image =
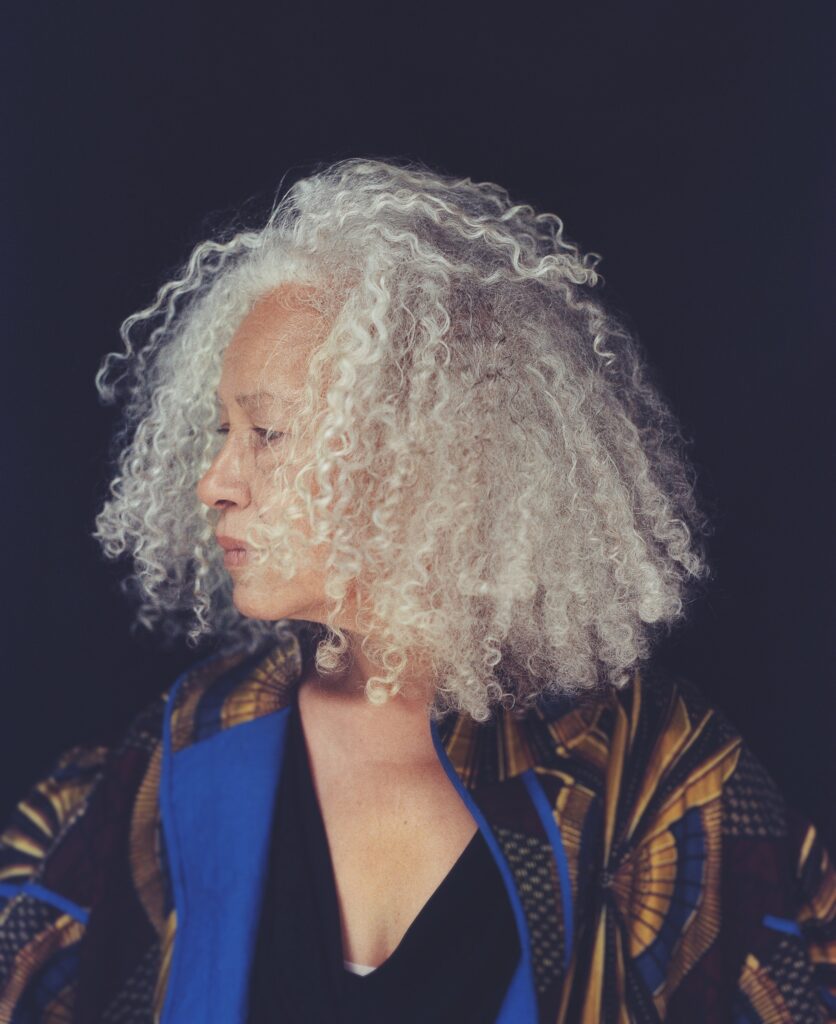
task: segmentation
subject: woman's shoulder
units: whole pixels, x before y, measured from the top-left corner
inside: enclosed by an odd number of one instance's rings
[[[658,1010],[676,1020],[711,1019],[725,999],[732,1000],[742,1019],[819,1020],[836,987],[836,877],[826,848],[814,825],[789,802],[742,735],[696,685],[658,670],[635,676],[628,685],[571,702],[554,701],[541,711],[554,747],[540,758],[541,772],[561,776],[554,800],[571,864],[597,864],[590,885],[605,884],[607,913],[618,922],[624,941],[613,953],[621,971],[636,978]],[[714,987],[718,978],[727,978],[725,995]],[[589,977],[589,986],[603,983]]]
[[[559,697],[543,700],[535,716],[528,716],[526,728],[536,731],[541,722],[554,739],[557,755],[576,760],[613,789],[628,790],[638,798],[635,787],[641,779],[646,790],[641,798],[645,804],[652,795],[657,801],[670,787],[679,788],[709,772],[736,806],[736,813],[744,814],[743,804],[762,799],[766,816],[775,817],[774,828],[780,828],[779,791],[765,768],[755,758],[741,733],[697,685],[685,678],[657,668],[635,673],[623,688],[608,687],[570,698]]]
[[[71,1005],[75,992],[79,955],[93,906],[103,897],[118,861],[125,834],[130,831],[137,796],[159,744],[167,692],[154,699],[136,715],[115,745],[74,745],[64,750],[38,779],[32,783],[4,821],[0,839],[0,1019],[9,1019],[34,1001],[39,1005]]]
[[[74,745],[61,751],[45,773],[32,783],[9,815],[0,834],[0,894],[9,897],[13,886],[31,886],[40,881],[57,852],[94,803],[102,785],[106,780],[112,788],[117,777],[128,783],[127,765],[146,763],[161,738],[163,713],[168,694],[168,689],[145,706],[131,721],[118,743],[112,746],[96,744]]]
[[[75,869],[80,857],[72,834],[82,832],[88,845],[99,831],[108,832],[119,813],[130,814],[141,785],[149,772],[158,777],[163,745],[168,742],[174,752],[212,734],[208,724],[210,716],[223,728],[272,709],[281,685],[292,672],[294,648],[291,642],[269,643],[254,651],[240,650],[220,651],[194,661],[171,684],[139,710],[115,745],[74,745],[65,749],[16,804],[0,832],[0,901],[14,893],[15,887],[38,884],[47,873],[54,882],[60,875],[59,866],[66,857]],[[73,852],[62,852],[68,846]]]
[[[826,857],[820,839],[811,842],[812,825],[788,802],[779,785],[726,714],[692,681],[658,669],[635,675],[623,689],[612,688],[574,701],[546,703],[531,726],[540,755],[540,766],[547,771],[559,766],[567,778],[590,791],[605,817],[613,846],[626,850],[641,842],[643,836],[658,836],[661,831],[694,829],[698,820],[709,839],[723,844],[723,861],[731,869],[738,851],[757,848],[761,856],[785,857],[787,844],[806,853]],[[553,741],[548,749],[537,734],[544,727]],[[802,873],[804,864],[794,865]]]
[[[275,691],[275,681],[289,675],[288,644],[268,644],[256,651],[220,651],[195,661],[136,714],[113,745],[74,745],[65,749],[16,804],[0,830],[0,1019],[35,1000],[41,1005],[69,1006],[78,995],[79,979],[100,957],[107,957],[115,935],[130,935],[129,947],[145,948],[152,961],[162,959],[173,934],[173,919],[159,802],[164,747],[186,747],[212,733],[207,723],[219,721],[221,728],[262,712],[266,701],[252,698]],[[106,986],[96,979],[84,989],[95,1000],[107,1000]],[[114,1007],[122,996],[113,991]]]

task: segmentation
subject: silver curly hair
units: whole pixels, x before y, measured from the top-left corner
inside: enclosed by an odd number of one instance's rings
[[[312,624],[247,618],[233,606],[230,579],[213,535],[218,513],[199,503],[194,488],[218,451],[216,394],[224,351],[241,320],[260,298],[285,284],[298,284],[328,326],[309,363],[305,387],[271,487],[287,512],[273,526],[257,523],[256,555],[292,575],[308,541],[292,524],[304,515],[313,543],[328,541],[327,622],[318,626],[316,665],[325,674],[347,666],[353,638],[336,625],[350,584],[357,587],[357,625],[364,651],[384,670],[366,683],[368,699],[380,704],[407,682],[411,651],[428,653],[437,682],[432,716],[456,709],[484,722],[497,704],[524,711],[542,697],[625,683],[649,654],[657,634],[681,617],[694,583],[707,573],[700,543],[707,525],[698,505],[682,432],[650,378],[634,332],[596,293],[598,253],[584,253],[565,236],[561,218],[515,201],[498,184],[448,176],[415,161],[352,158],[317,167],[274,201],[258,228],[235,226],[196,246],[182,270],[120,328],[124,351],[107,353],[95,378],[102,401],[122,406],[110,454],[115,470],[93,534],[108,559],[131,556],[134,569],[122,585],[137,598],[136,626],[229,649],[252,650]],[[289,484],[288,464],[300,469]]]

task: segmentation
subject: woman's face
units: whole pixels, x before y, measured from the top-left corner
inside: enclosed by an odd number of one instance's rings
[[[282,456],[282,433],[289,429],[295,401],[303,385],[310,354],[325,332],[320,316],[300,302],[300,287],[287,285],[261,298],[241,323],[225,352],[218,394],[218,426],[225,434],[223,447],[197,485],[197,496],[209,507],[221,511],[215,534],[243,542],[248,526],[259,518],[273,482],[270,470]],[[247,617],[269,620],[284,618],[323,621],[325,612],[324,587],[325,545],[314,549],[291,582],[282,577],[268,565],[248,565],[247,554],[225,555],[225,562],[234,584],[233,599],[236,608]],[[279,433],[275,440],[266,435],[268,431]]]

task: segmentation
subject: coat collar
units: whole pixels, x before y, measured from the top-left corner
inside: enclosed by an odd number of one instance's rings
[[[172,753],[182,751],[228,729],[244,725],[288,707],[296,700],[304,659],[302,644],[295,632],[287,631],[278,640],[248,656],[240,653],[211,657],[191,668],[172,695],[171,722]],[[598,706],[574,708],[570,700],[550,700],[526,714],[519,715],[499,709],[489,722],[479,723],[465,713],[451,712],[436,724],[443,747],[462,784],[470,790],[482,785],[510,780],[549,761],[555,751],[565,754],[587,736],[595,721]]]
[[[162,844],[170,895],[164,975],[159,982],[160,1024],[199,1020],[243,1023],[246,1019],[249,975],[266,876],[273,808],[282,766],[288,717],[303,673],[303,648],[296,633],[288,631],[278,642],[251,654],[216,655],[188,669],[169,693],[164,721],[160,797]],[[439,759],[480,828],[501,873],[517,923],[522,953],[497,1022],[531,1024],[554,1009],[571,949],[572,898],[569,866],[553,812],[554,792],[546,798],[542,783],[561,784],[551,768],[575,745],[593,736],[595,715],[554,705],[517,716],[500,710],[489,723],[477,723],[465,714],[450,714],[430,725]],[[536,853],[545,870],[535,884],[529,876],[528,858]],[[545,930],[551,942],[533,946],[532,934]]]

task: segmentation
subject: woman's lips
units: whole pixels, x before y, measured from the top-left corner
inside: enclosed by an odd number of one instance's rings
[[[225,567],[239,566],[245,562],[247,554],[246,545],[242,542],[230,536],[217,533],[216,538],[219,544],[224,550],[224,563]]]

